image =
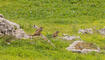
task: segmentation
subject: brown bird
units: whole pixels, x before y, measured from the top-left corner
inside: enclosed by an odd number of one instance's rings
[[[39,27],[41,28],[38,28],[32,36],[40,36],[43,29],[43,27]]]
[[[57,32],[53,33],[52,37],[57,37],[59,32],[60,31],[55,31]]]

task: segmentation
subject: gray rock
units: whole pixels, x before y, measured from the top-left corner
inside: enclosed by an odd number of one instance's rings
[[[89,29],[81,29],[77,32],[79,33],[84,34],[93,34],[93,29],[91,28],[87,28]]]
[[[21,29],[19,25],[4,18],[0,18],[0,33],[1,37],[3,35],[10,35],[14,36],[19,39],[26,38],[26,39],[30,37],[31,36],[29,36],[24,32],[25,31]]]
[[[15,30],[14,36],[17,36],[15,37],[21,39],[22,38],[26,39],[30,37],[21,29],[16,29],[18,30]]]
[[[96,49],[84,49],[80,52],[82,53],[86,53],[91,52],[95,51],[93,52],[100,52],[100,47],[98,50],[98,47],[96,51]]]
[[[1,14],[0,13],[0,18],[4,18],[5,17]]]
[[[98,31],[100,34],[105,35],[105,28],[99,30]]]
[[[70,40],[81,39],[80,36],[70,36],[66,34],[63,34],[63,37],[60,37],[61,39],[66,40]]]

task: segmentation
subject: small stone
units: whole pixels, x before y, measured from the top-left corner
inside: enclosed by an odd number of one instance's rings
[[[66,34],[63,34],[63,37],[60,37],[61,39],[66,40],[72,40],[81,39],[80,36],[70,36]]]
[[[105,35],[105,28],[99,30],[98,31],[100,34]]]
[[[80,33],[83,34],[93,34],[93,29],[91,28],[87,28],[89,29],[81,29],[77,32],[80,34]]]

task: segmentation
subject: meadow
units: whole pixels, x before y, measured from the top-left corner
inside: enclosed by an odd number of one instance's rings
[[[105,36],[98,34],[100,33],[88,34],[83,34],[85,35],[78,34],[78,30],[81,29],[90,28],[94,28],[94,26],[97,30],[105,27],[105,1],[103,0],[0,0],[0,14],[2,14],[6,17],[5,18],[18,24],[24,29],[27,34],[33,34],[35,30],[33,27],[34,24],[38,26],[40,26],[44,27],[44,29],[42,33],[46,36],[55,44],[56,48],[53,47],[44,40],[41,38],[35,38],[31,40],[29,39],[22,39],[14,41],[9,45],[5,44],[5,40],[9,39],[9,37],[0,37],[0,60],[105,60],[105,52],[104,52],[105,48]],[[82,39],[83,40],[87,42],[91,42],[94,43],[101,48],[101,50],[103,53],[99,53],[93,52],[86,54],[74,53],[66,50],[65,48],[69,46],[73,41],[67,41],[57,38],[50,38],[50,35],[56,31],[60,31],[59,36],[62,36],[63,32],[64,34],[80,36]]]

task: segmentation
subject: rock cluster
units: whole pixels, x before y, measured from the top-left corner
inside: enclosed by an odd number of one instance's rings
[[[23,38],[29,38],[29,36],[24,32],[25,31],[21,29],[19,25],[4,18],[0,17],[0,33],[1,37],[3,35],[8,35],[15,36],[15,37],[20,39]]]
[[[85,43],[87,42],[76,40],[78,41],[74,41],[69,47],[65,48],[69,51],[82,53],[86,53],[94,51],[96,52],[100,52],[100,48],[95,45],[96,44],[90,43]]]

